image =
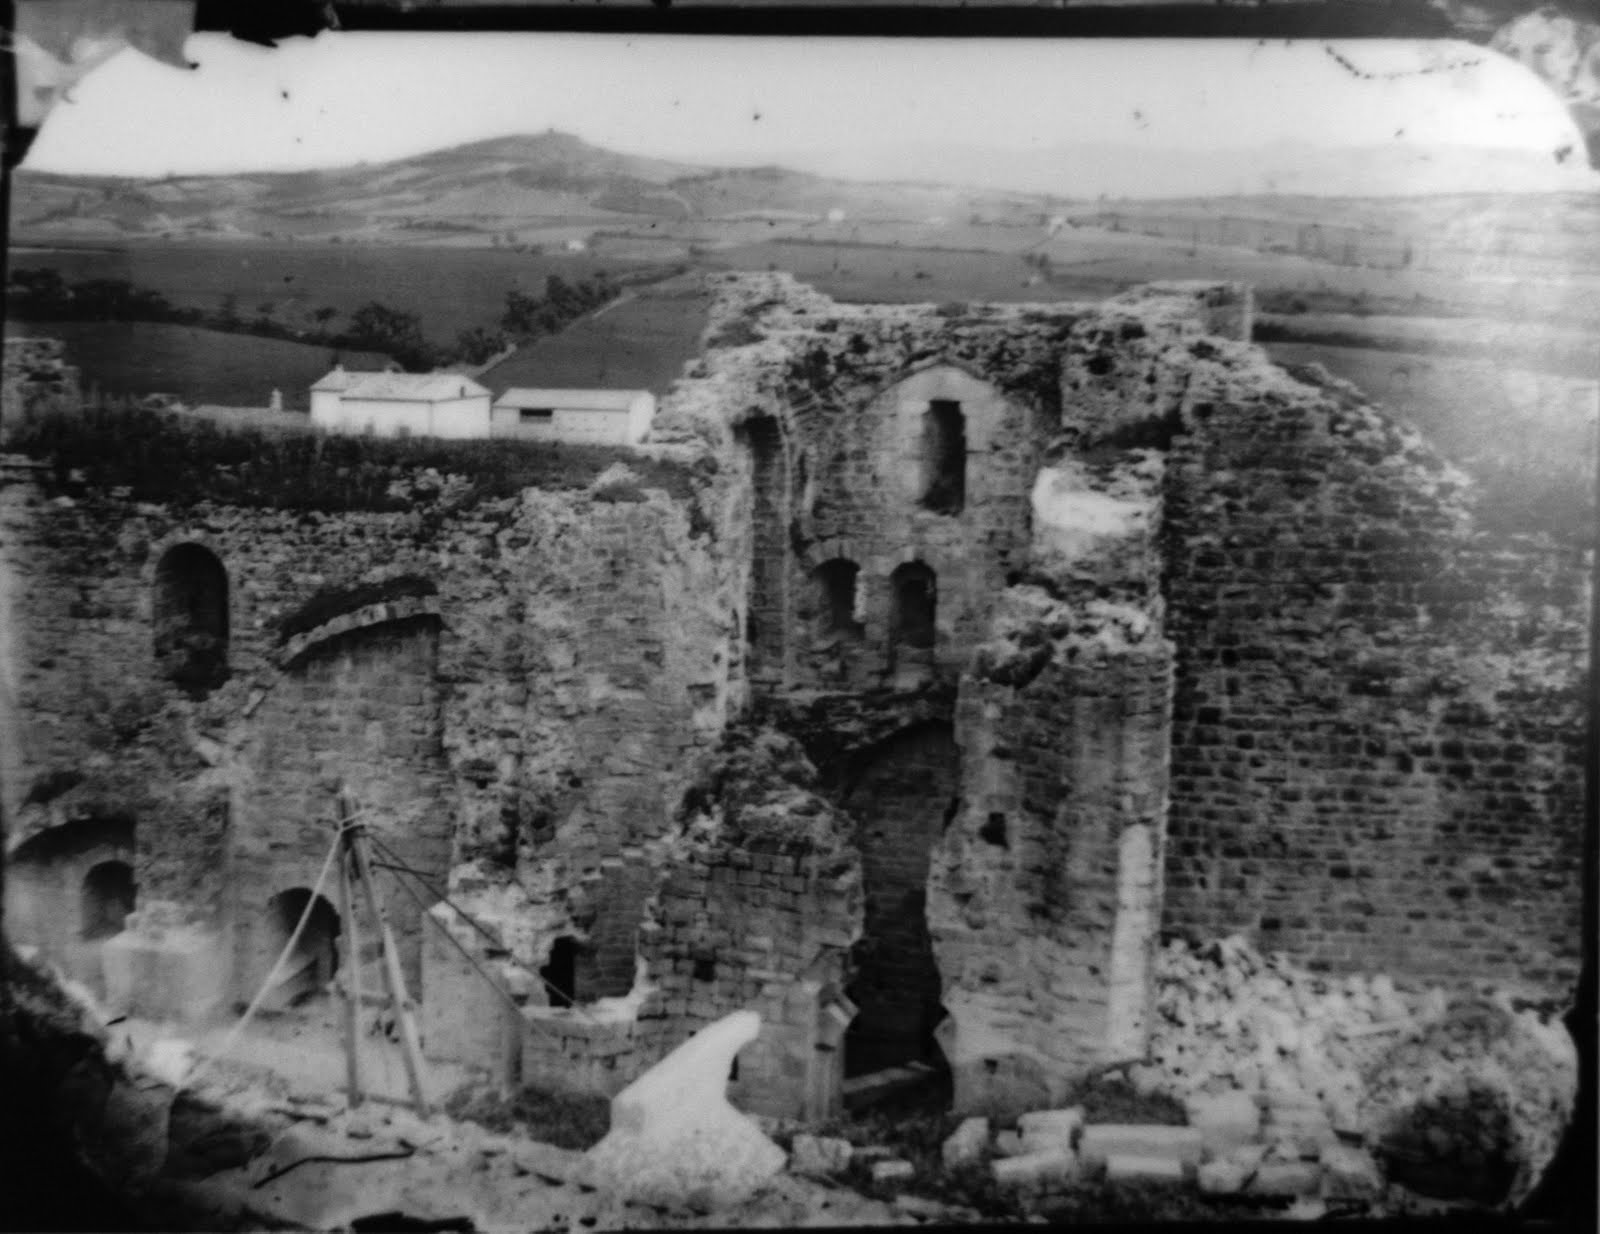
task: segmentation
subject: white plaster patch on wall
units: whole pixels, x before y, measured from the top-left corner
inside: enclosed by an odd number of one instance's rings
[[[1084,559],[1106,541],[1143,533],[1149,522],[1149,503],[1094,491],[1087,476],[1076,466],[1065,464],[1040,469],[1031,494],[1033,522],[1033,557],[1040,566],[1071,564]]]
[[[1155,930],[1159,873],[1151,826],[1141,823],[1128,826],[1119,839],[1117,910],[1113,932],[1105,1049],[1107,1058],[1143,1057],[1149,1029],[1149,976]]]

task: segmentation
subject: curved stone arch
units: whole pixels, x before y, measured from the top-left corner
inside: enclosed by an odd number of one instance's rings
[[[80,975],[91,973],[92,963],[85,969],[74,948],[84,940],[83,887],[90,870],[115,862],[137,872],[137,825],[130,816],[73,818],[30,835],[7,855],[6,933],[15,940],[36,945]]]
[[[141,595],[147,607],[152,652],[159,674],[194,697],[202,697],[228,680],[230,668],[230,636],[237,623],[232,611],[234,588],[226,560],[209,538],[182,535],[165,537],[150,549],[142,574],[147,580]]]
[[[991,381],[973,373],[968,366],[947,361],[930,363],[902,373],[862,405],[866,421],[872,425],[877,449],[893,460],[894,487],[905,505],[942,518],[961,518],[972,502],[986,496],[998,483],[987,460],[1028,422],[1029,411]]]
[[[313,628],[291,637],[277,653],[276,662],[281,671],[290,671],[320,646],[337,638],[389,624],[424,618],[433,618],[444,628],[441,604],[437,595],[402,597],[358,608],[333,617]]]
[[[932,371],[946,368],[954,370],[976,382],[990,387],[1009,401],[1016,402],[1003,392],[972,363],[954,356],[942,355],[921,360],[900,370],[896,374],[872,387],[860,397],[859,404],[864,407],[909,381]]]
[[[141,588],[137,614],[146,621],[152,620],[154,615],[154,593],[160,562],[172,550],[189,544],[208,550],[220,562],[231,580],[233,576],[225,546],[215,535],[201,528],[185,527],[168,533],[151,542],[148,546],[145,560],[140,570]]]

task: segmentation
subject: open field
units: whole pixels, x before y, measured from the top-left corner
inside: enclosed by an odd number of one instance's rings
[[[1369,398],[1417,428],[1434,447],[1480,483],[1484,509],[1495,523],[1517,530],[1548,530],[1586,540],[1593,536],[1595,454],[1600,445],[1600,382],[1507,366],[1495,360],[1295,343],[1270,343],[1264,348],[1276,362],[1287,366],[1316,363],[1362,390]]]
[[[554,274],[570,282],[602,273],[616,276],[638,272],[642,264],[580,254],[540,255],[488,248],[458,248],[416,245],[288,244],[252,241],[163,243],[155,240],[108,247],[12,248],[11,268],[52,267],[70,283],[95,278],[123,279],[160,292],[176,305],[217,313],[226,297],[233,296],[240,316],[254,318],[262,304],[271,303],[273,319],[290,324],[310,324],[313,311],[327,305],[341,313],[331,324],[337,330],[351,310],[372,300],[418,316],[426,337],[439,344],[451,343],[460,330],[497,324],[509,289],[542,296],[547,276]]]
[[[265,407],[274,388],[281,390],[286,407],[309,408],[309,386],[328,371],[337,357],[353,368],[381,368],[388,358],[368,352],[337,352],[330,348],[166,323],[122,322],[53,322],[38,324],[7,322],[6,335],[59,338],[65,343],[67,362],[79,368],[86,393],[96,388],[105,395],[122,396],[173,392],[186,402]]]
[[[598,386],[628,389],[647,389],[661,397],[681,373],[685,364],[697,355],[709,308],[709,296],[686,279],[646,288],[593,315],[582,318],[559,333],[535,341],[478,377],[497,395],[512,386],[560,388]]]

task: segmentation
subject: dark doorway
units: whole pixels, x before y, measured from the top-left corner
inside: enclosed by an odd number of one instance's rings
[[[921,562],[909,562],[898,567],[891,576],[891,643],[893,647],[920,650],[932,649],[935,645],[936,629],[937,579],[933,570]]]
[[[339,964],[340,917],[330,903],[320,895],[314,896],[307,888],[293,888],[273,897],[268,904],[268,944],[270,951],[263,962],[270,966],[287,945],[310,902],[309,917],[295,947],[279,969],[269,1005],[281,1008],[302,1004],[325,992],[324,987],[335,977]]]
[[[576,995],[576,971],[579,945],[572,936],[562,936],[555,940],[550,950],[548,963],[540,969],[550,1006],[563,1008],[573,1006]]]
[[[825,635],[859,636],[863,628],[856,615],[859,566],[851,561],[837,557],[818,566],[814,574],[818,590],[818,606],[820,630]]]
[[[81,892],[82,938],[86,941],[101,941],[122,931],[127,917],[135,908],[136,888],[133,871],[128,864],[120,861],[106,861],[93,866],[85,877]]]
[[[942,1069],[944,1061],[933,1034],[945,1014],[941,1001],[941,982],[926,924],[926,885],[932,848],[943,832],[951,800],[959,793],[959,754],[949,725],[935,722],[907,728],[872,750],[858,767],[843,802],[857,823],[856,840],[862,859],[865,907],[864,936],[852,953],[853,979],[846,992],[860,1010],[845,1035],[845,1074],[850,1077],[914,1062]]]

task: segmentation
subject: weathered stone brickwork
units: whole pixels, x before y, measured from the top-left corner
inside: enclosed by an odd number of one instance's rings
[[[1100,306],[845,306],[773,275],[720,277],[711,334],[751,342],[708,351],[662,405],[651,446],[694,464],[694,509],[614,475],[586,491],[475,501],[448,476],[398,476],[410,512],[338,515],[206,505],[176,511],[89,489],[49,464],[11,462],[0,479],[0,573],[5,581],[4,804],[13,852],[70,827],[126,820],[138,898],[180,903],[198,930],[232,928],[238,997],[266,954],[250,933],[278,892],[310,884],[338,782],[381,816],[377,829],[467,914],[439,903],[403,921],[428,1053],[548,1085],[614,1092],[702,1025],[745,1006],[764,1016],[729,1091],[747,1108],[820,1119],[837,1110],[845,1067],[943,1054],[962,1109],[1007,1111],[1059,1097],[1087,1066],[1142,1056],[1149,1034],[1152,949],[1161,930],[1204,936],[1239,931],[1321,968],[1460,982],[1488,974],[1563,995],[1576,969],[1588,555],[1545,535],[1502,536],[1475,518],[1473,486],[1410,431],[1339,383],[1291,379],[1248,346],[1250,297],[1229,286],[1148,287]],[[89,871],[41,860],[27,875],[59,899]]]
[[[1426,450],[1369,411],[1305,393],[1197,403],[1188,414],[1207,419],[1175,446],[1169,502],[1171,627],[1179,652],[1168,922],[1205,937],[1237,930],[1325,969],[1376,969],[1428,980],[1497,977],[1535,989],[1564,988],[1576,975],[1580,904],[1575,881],[1581,844],[1586,563],[1578,550],[1475,532],[1454,477]]]
[[[438,620],[424,616],[378,623],[340,634],[307,649],[256,708],[247,740],[237,756],[228,897],[236,947],[235,996],[246,1002],[265,978],[285,941],[272,926],[269,901],[287,890],[312,887],[334,837],[338,791],[345,791],[371,835],[437,887],[448,877],[453,832],[442,747],[442,693],[437,673]],[[373,873],[412,989],[420,982],[421,910],[397,872],[380,868]],[[340,902],[332,877],[321,892],[333,906]],[[370,924],[362,922],[367,940],[377,938]]]
[[[136,824],[139,896],[180,902],[248,930],[262,905],[233,903],[229,869],[279,851],[286,864],[245,878],[264,897],[314,879],[340,776],[386,814],[390,842],[417,842],[417,866],[437,887],[453,863],[485,858],[494,879],[521,882],[551,906],[552,932],[601,937],[590,984],[626,990],[642,893],[620,895],[607,864],[626,844],[662,833],[695,751],[715,743],[727,702],[724,668],[731,631],[712,559],[691,538],[685,512],[660,496],[628,501],[543,493],[461,509],[337,516],[215,507],[183,513],[79,489],[63,493],[30,466],[12,466],[1,494],[15,678],[15,775],[6,778],[12,844],[55,826],[104,814],[109,802]],[[175,546],[214,556],[227,577],[226,681],[204,691],[186,690],[164,673],[156,639],[160,563]],[[402,575],[434,580],[434,631],[392,662],[381,652],[399,607],[377,612],[371,631],[279,643],[282,624],[317,594]],[[421,921],[392,887],[394,909]]]

